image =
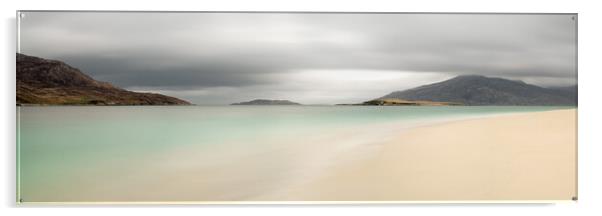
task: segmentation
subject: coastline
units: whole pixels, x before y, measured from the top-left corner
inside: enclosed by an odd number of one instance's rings
[[[379,152],[371,156],[332,168],[323,175],[306,184],[297,186],[284,191],[253,198],[252,200],[296,201],[303,200],[328,201],[360,201],[364,200],[387,201],[405,201],[435,200],[446,201],[479,200],[568,200],[576,198],[576,116],[577,108],[572,109],[513,114],[443,122],[411,128],[400,133],[393,139],[383,144]]]
[[[450,160],[450,155],[446,158],[433,157],[432,153],[443,157],[453,145],[434,136],[435,130],[449,131],[449,127],[454,128],[449,136],[462,140],[472,137],[461,133],[474,133],[471,127],[458,131],[457,124],[477,124],[480,130],[484,130],[493,124],[481,122],[525,116],[528,120],[543,113],[569,112],[575,114],[576,109],[560,109],[562,110],[494,113],[471,112],[467,115],[456,110],[454,115],[437,116],[432,118],[404,118],[387,122],[375,121],[346,123],[302,130],[308,126],[294,127],[282,125],[278,128],[269,127],[262,130],[264,135],[233,139],[216,145],[203,145],[209,141],[196,143],[197,138],[184,139],[160,151],[138,151],[136,145],[130,146],[130,153],[123,153],[123,147],[119,147],[120,157],[111,156],[112,146],[101,145],[105,155],[114,159],[98,161],[87,166],[66,171],[65,174],[77,174],[78,182],[66,184],[71,177],[64,175],[65,180],[44,181],[45,185],[55,185],[48,188],[36,183],[28,187],[27,202],[50,200],[67,202],[82,201],[154,202],[161,201],[235,202],[334,201],[378,201],[431,200],[454,201],[436,196],[441,194],[426,191],[420,188],[427,177],[450,176],[450,173],[436,173],[433,166]],[[454,156],[473,156],[469,151],[491,153],[486,150],[460,144]],[[155,116],[164,111],[153,109],[128,118],[136,119],[151,114]],[[105,119],[119,119],[128,112],[105,113]],[[137,138],[130,141],[134,144],[160,147],[162,142],[155,143],[141,142]],[[79,112],[69,112],[71,118],[56,117],[67,120],[89,112],[85,110]],[[561,132],[574,131],[574,125],[565,125]],[[479,192],[483,188],[467,188],[467,192]],[[460,170],[452,180],[457,181],[458,176],[465,175]],[[476,178],[474,182],[496,180]],[[528,121],[521,119],[514,122],[521,124]],[[172,134],[172,138],[188,133]],[[202,119],[187,119],[197,123]],[[424,176],[424,170],[434,172]],[[90,187],[85,185],[102,185],[102,187]],[[424,199],[415,196],[424,193]],[[454,162],[471,165],[466,161]],[[407,178],[407,173],[412,174],[412,178]],[[553,134],[549,130],[542,134]],[[116,133],[112,129],[106,133]],[[120,139],[113,142],[125,142]],[[495,197],[489,200],[501,200]],[[148,131],[142,126],[141,131]]]

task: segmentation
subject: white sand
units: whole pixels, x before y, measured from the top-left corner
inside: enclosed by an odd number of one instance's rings
[[[438,200],[442,201],[465,200],[569,200],[576,195],[576,109],[530,113],[466,120],[421,127],[408,130],[383,146],[380,152],[371,157],[329,170],[326,175],[301,186],[290,188],[283,188],[283,192],[254,198],[253,200],[357,201],[395,201]]]

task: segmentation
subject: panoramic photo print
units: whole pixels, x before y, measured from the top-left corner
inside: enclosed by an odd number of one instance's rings
[[[577,200],[577,14],[312,13],[276,12],[200,12],[20,11],[17,18],[18,28],[16,64],[17,148],[17,203],[336,203],[401,202],[551,202]]]

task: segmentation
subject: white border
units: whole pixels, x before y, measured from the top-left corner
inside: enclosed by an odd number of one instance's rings
[[[349,0],[332,1],[318,0],[278,1],[279,0],[239,1],[230,0],[210,1],[161,1],[157,0],[139,1],[112,0],[94,1],[59,0],[45,1],[23,0],[2,3],[2,33],[4,47],[0,61],[3,67],[1,81],[2,121],[1,132],[3,152],[0,180],[3,186],[1,198],[3,207],[0,211],[0,215],[24,214],[65,215],[99,215],[116,214],[154,215],[207,214],[224,213],[228,214],[287,215],[302,215],[315,214],[336,215],[343,214],[347,215],[400,213],[415,214],[442,214],[485,215],[531,214],[560,215],[568,214],[589,215],[602,212],[602,204],[600,185],[602,173],[597,165],[602,163],[601,141],[599,136],[600,128],[595,123],[601,121],[601,77],[600,56],[602,36],[599,27],[602,13],[595,1],[536,1],[516,0],[494,1],[460,0],[451,1],[439,0],[425,0],[412,2],[371,0],[362,2]],[[417,204],[319,205],[220,205],[190,206],[170,205],[161,207],[132,205],[105,207],[94,206],[69,208],[15,206],[15,130],[16,112],[14,103],[15,97],[15,83],[16,13],[18,9],[35,10],[135,10],[266,11],[354,11],[377,12],[528,12],[533,13],[548,12],[579,13],[579,183],[579,201],[555,204]]]

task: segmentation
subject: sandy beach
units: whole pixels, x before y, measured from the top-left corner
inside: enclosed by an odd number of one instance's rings
[[[279,193],[255,198],[257,200],[365,201],[418,201],[423,200],[436,201],[485,200],[570,200],[576,196],[576,109],[525,113],[450,122],[420,127],[404,131],[392,140],[384,143],[380,151],[372,157],[366,158],[333,168],[323,176],[303,185],[287,189]]]
[[[214,129],[215,124],[199,125],[203,119],[178,119],[179,125],[162,125],[163,119],[145,127],[126,121],[120,127],[114,123],[125,114],[132,114],[130,108],[120,108],[110,113],[104,110],[111,124],[80,131],[81,137],[66,132],[78,129],[81,122],[68,120],[78,116],[76,112],[70,112],[67,117],[51,112],[38,114],[51,120],[41,125],[50,125],[55,117],[65,121],[64,128],[51,133],[58,139],[50,142],[44,134],[26,136],[44,138],[40,145],[27,144],[31,164],[24,169],[27,182],[21,193],[27,202],[59,201],[64,202],[234,202],[327,201],[372,201],[553,200],[569,200],[576,195],[576,109],[559,109],[548,111],[499,112],[499,107],[491,107],[496,113],[478,113],[478,108],[471,108],[469,112],[459,107],[449,110],[437,110],[449,112],[436,118],[417,118],[399,117],[388,122],[378,118],[374,121],[346,122],[332,126],[324,125],[331,121],[342,121],[341,117],[301,124],[293,119],[276,124],[272,121],[264,124],[252,123],[257,129],[248,136],[240,135],[249,128],[236,121],[222,126],[218,131],[227,130],[238,136],[226,142],[221,135],[212,141],[201,141],[209,136],[198,132]],[[411,113],[416,110],[378,109],[358,109],[353,113],[346,113],[343,119],[365,114],[366,119],[375,118],[384,113]],[[128,134],[144,134],[148,131],[175,128],[167,139],[159,136],[142,139]],[[96,142],[88,140],[89,134],[96,134],[99,129],[112,135]],[[170,111],[157,108],[140,113],[138,117],[161,116],[155,114]],[[191,113],[221,108],[196,108],[182,114],[182,118],[189,118]],[[63,162],[65,149],[71,151],[73,156],[84,154],[88,157],[69,157]],[[125,134],[120,133],[125,127],[139,129]],[[451,116],[450,111],[477,114]],[[44,155],[34,155],[38,148],[43,148]],[[38,170],[54,170],[51,174]],[[307,113],[313,110],[302,110],[298,113]],[[67,138],[75,142],[64,144]],[[321,112],[324,108],[312,108]]]

